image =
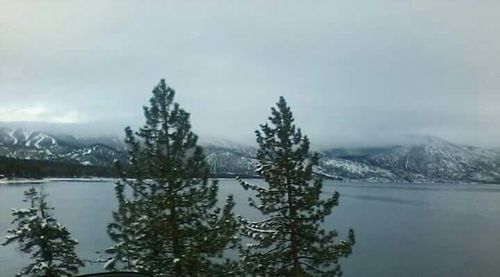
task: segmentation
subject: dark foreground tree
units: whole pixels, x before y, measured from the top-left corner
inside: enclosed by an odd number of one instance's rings
[[[351,252],[351,247],[354,243],[354,233],[350,229],[348,241],[336,241],[337,231],[325,231],[320,225],[338,203],[339,196],[337,192],[327,199],[321,199],[322,185],[322,179],[312,171],[318,163],[318,155],[309,153],[309,141],[307,137],[302,135],[300,129],[295,128],[293,115],[282,96],[276,108],[272,108],[272,115],[269,119],[271,124],[261,125],[261,131],[256,131],[257,139],[260,148],[257,154],[259,165],[257,173],[263,177],[269,186],[263,187],[251,184],[238,178],[243,188],[254,190],[259,201],[255,202],[251,197],[249,201],[251,206],[256,208],[267,218],[257,222],[252,222],[242,219],[242,227],[244,234],[255,241],[242,251],[242,265],[248,272],[262,276],[338,276],[342,273],[338,262],[339,258],[348,256]]]
[[[208,181],[209,171],[201,146],[197,146],[197,137],[191,130],[188,113],[174,103],[174,90],[166,86],[165,81],[161,81],[154,89],[149,107],[144,107],[146,122],[145,126],[135,133],[128,127],[126,131],[126,140],[131,158],[130,167],[133,172],[129,172],[135,179],[122,178],[116,185],[116,193],[119,204],[118,210],[113,213],[114,221],[108,227],[108,234],[116,244],[106,251],[114,256],[106,265],[107,270],[126,269],[161,276],[208,276],[218,274],[231,274],[229,261],[222,261],[222,255],[225,249],[232,246],[237,239],[236,234],[238,226],[232,211],[234,204],[232,196],[228,197],[223,208],[216,208],[218,188],[217,181]]]
[[[18,242],[20,251],[31,254],[30,258],[32,263],[25,267],[17,276],[30,276],[51,277],[72,276],[78,273],[78,268],[84,266],[83,262],[79,259],[75,253],[75,246],[78,242],[72,238],[66,227],[57,222],[52,213],[53,208],[47,205],[43,191],[40,193],[33,187],[24,192],[26,199],[23,201],[29,203],[29,207],[21,209],[13,209],[13,213],[14,219],[12,223],[18,225],[14,228],[7,231],[6,241],[1,244],[6,245],[14,242]]]

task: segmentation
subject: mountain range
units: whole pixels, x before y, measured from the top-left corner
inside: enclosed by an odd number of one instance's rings
[[[320,165],[315,169],[317,173],[329,178],[350,181],[399,182],[421,183],[428,182],[465,182],[500,183],[500,149],[491,149],[455,144],[436,137],[428,136],[416,136],[402,144],[371,147],[332,148],[319,151]],[[28,160],[36,160],[79,164],[83,166],[111,167],[114,159],[126,163],[128,158],[124,144],[116,137],[97,137],[87,138],[68,135],[56,135],[41,131],[34,131],[29,129],[4,127],[0,129],[0,157]],[[255,159],[256,148],[235,143],[224,143],[219,141],[214,143],[205,143],[204,147],[212,174],[221,177],[241,176],[256,177],[255,170],[257,163]]]

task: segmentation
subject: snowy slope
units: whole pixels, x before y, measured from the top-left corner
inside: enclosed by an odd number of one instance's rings
[[[42,132],[26,129],[4,128],[0,128],[0,156],[22,159],[64,161],[68,161],[78,163],[85,165],[110,166],[115,159],[122,160],[126,160],[126,156],[124,153],[104,144],[95,142],[91,144],[84,140],[79,140],[69,136],[55,136]]]
[[[429,136],[413,137],[410,141],[400,145],[380,147],[346,148],[334,148],[320,152],[320,165],[314,170],[319,174],[336,179],[373,181],[382,182],[475,182],[500,183],[500,149],[488,149],[454,144],[438,138]],[[13,158],[64,161],[69,161],[86,165],[111,166],[115,159],[126,163],[127,157],[123,143],[117,138],[108,137],[98,138],[78,138],[68,135],[51,135],[47,133],[25,129],[5,128],[0,128],[0,155]],[[254,157],[258,149],[225,140],[202,141],[210,168],[211,172],[218,176],[255,176],[256,161]]]
[[[333,163],[340,160],[348,160],[356,163],[354,167],[344,173],[342,177],[350,179],[369,179],[374,170],[382,177],[388,181],[429,182],[461,181],[466,182],[486,182],[490,183],[500,181],[500,156],[498,150],[492,149],[485,149],[469,146],[457,145],[435,137],[426,136],[405,145],[386,147],[358,148],[348,149],[332,149],[323,153],[323,164]],[[359,174],[364,166],[371,168],[371,172]],[[338,166],[331,170],[338,169]]]

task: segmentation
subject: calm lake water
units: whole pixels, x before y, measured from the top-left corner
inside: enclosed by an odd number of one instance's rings
[[[439,184],[433,185],[343,183],[326,181],[324,187],[324,194],[331,194],[335,189],[341,193],[340,205],[324,224],[328,228],[338,229],[341,238],[346,238],[349,226],[355,229],[357,243],[351,256],[341,261],[344,271],[344,276],[500,276],[500,186],[490,185]],[[77,249],[80,256],[87,259],[99,258],[97,251],[101,251],[111,244],[106,234],[106,225],[111,219],[111,212],[116,206],[113,183],[71,182],[55,182],[42,185],[49,195],[48,200],[56,209],[55,213],[58,220],[65,224],[80,243]],[[2,236],[10,226],[11,216],[10,209],[14,207],[23,207],[23,191],[31,185],[0,185],[0,231]],[[14,276],[26,262],[27,258],[19,253],[14,246],[0,247],[0,276]],[[249,194],[245,191],[233,180],[220,180],[220,198],[233,193],[237,202],[237,213],[252,218],[255,212],[246,206]],[[86,273],[102,271],[102,264],[90,264],[81,273]],[[251,182],[260,183],[260,179]]]

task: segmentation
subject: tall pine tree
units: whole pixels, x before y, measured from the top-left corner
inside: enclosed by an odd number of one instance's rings
[[[255,241],[242,251],[242,264],[246,271],[261,276],[340,276],[342,272],[338,262],[339,258],[348,256],[351,252],[351,247],[354,243],[354,233],[350,229],[348,241],[336,241],[337,232],[323,230],[320,225],[338,203],[339,195],[336,191],[332,196],[326,199],[321,199],[322,185],[322,179],[312,171],[318,164],[318,155],[310,153],[309,148],[310,142],[295,125],[293,115],[284,98],[280,97],[277,108],[272,108],[272,114],[269,118],[270,124],[261,125],[261,130],[256,132],[259,149],[257,155],[259,166],[257,173],[263,177],[268,185],[264,187],[251,184],[243,180],[238,179],[244,188],[254,190],[259,201],[249,200],[251,206],[256,208],[267,218],[253,223],[241,218],[243,233]]]
[[[85,266],[75,253],[75,246],[78,242],[72,238],[70,232],[53,217],[52,212],[53,208],[49,206],[45,200],[46,196],[43,191],[40,193],[33,187],[24,192],[25,196],[24,202],[29,203],[29,207],[21,209],[13,209],[13,213],[14,219],[12,223],[18,225],[14,228],[7,231],[6,241],[1,244],[6,245],[16,242],[19,244],[20,251],[31,254],[30,256],[32,263],[22,269],[18,276],[60,277],[67,276],[72,276],[78,273],[78,268]]]
[[[167,86],[163,79],[154,89],[149,107],[143,107],[147,123],[135,134],[130,128],[126,128],[126,140],[131,158],[130,163],[131,172],[123,172],[124,176],[116,185],[116,193],[119,204],[118,210],[113,213],[114,221],[108,227],[108,234],[116,244],[106,251],[114,256],[105,266],[111,270],[122,268],[152,274],[156,276],[189,276],[210,275],[214,272],[223,273],[230,261],[223,262],[221,258],[225,249],[233,246],[237,239],[236,234],[238,226],[232,210],[234,206],[232,195],[228,197],[222,208],[216,208],[218,186],[216,181],[209,181],[209,171],[202,148],[197,145],[197,136],[192,132],[188,114],[174,100],[174,90]],[[135,179],[126,179],[126,175],[132,175]],[[131,194],[126,194],[126,188],[130,188]]]

